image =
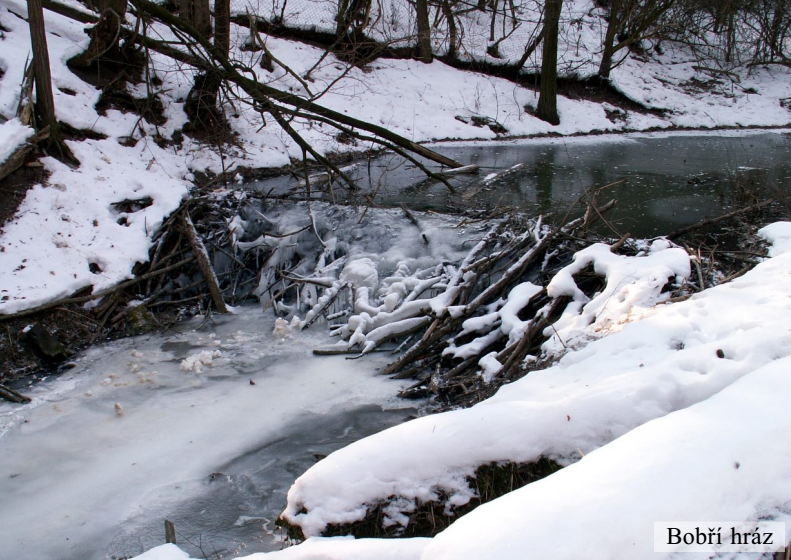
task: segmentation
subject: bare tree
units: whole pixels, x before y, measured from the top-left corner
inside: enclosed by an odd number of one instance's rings
[[[50,135],[56,134],[57,125],[52,88],[49,58],[42,4],[40,0],[28,0],[28,9],[29,25],[33,55],[33,63],[36,92],[36,109],[38,124],[43,127],[50,126]]]
[[[55,113],[55,107],[53,94],[48,50],[42,4],[41,0],[28,0],[28,17],[33,55],[33,74],[35,83],[36,95],[35,112],[38,129],[48,129],[49,145],[53,147],[61,159],[70,163],[78,163],[69,149],[62,140],[60,128]]]
[[[546,0],[541,77],[540,84],[540,93],[536,116],[541,119],[553,125],[558,125],[560,121],[557,109],[557,63],[559,24],[562,5],[562,0]]]
[[[614,55],[621,50],[633,46],[650,35],[652,29],[674,4],[676,0],[611,0],[608,23],[603,48],[603,52],[598,74],[602,79],[609,79],[613,64]]]

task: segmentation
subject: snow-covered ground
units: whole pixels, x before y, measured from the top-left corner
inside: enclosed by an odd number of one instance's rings
[[[224,162],[214,149],[186,138],[180,146],[160,147],[152,140],[157,134],[168,140],[187,121],[182,106],[191,85],[191,74],[156,54],[151,71],[163,82],[154,88],[163,102],[166,124],[157,126],[111,108],[101,115],[94,108],[102,92],[73,75],[64,62],[88,46],[84,25],[47,11],[46,16],[57,117],[71,126],[104,134],[109,138],[69,143],[82,165],[74,170],[48,157],[42,160],[51,175],[46,184],[33,188],[14,219],[4,226],[0,239],[0,315],[28,309],[92,285],[97,290],[130,277],[133,263],[146,260],[152,232],[186,195],[193,172],[283,166],[302,152],[272,121],[265,124],[256,109],[237,101],[227,111],[239,144],[226,150]],[[270,73],[257,66],[260,53],[238,51],[249,35],[246,29],[233,25],[234,57],[254,68],[262,82],[305,95],[326,92],[317,102],[330,108],[384,126],[415,141],[492,139],[498,137],[491,129],[461,122],[472,116],[493,118],[509,131],[501,137],[556,133],[565,135],[604,131],[644,130],[649,128],[786,125],[791,119],[780,101],[791,96],[790,70],[783,67],[739,69],[740,83],[721,81],[705,91],[689,87],[692,78],[705,79],[694,56],[670,45],[651,59],[630,59],[613,71],[613,82],[622,92],[649,106],[667,111],[663,116],[622,110],[612,106],[564,97],[559,98],[560,126],[553,127],[524,111],[538,102],[536,92],[503,79],[457,70],[437,61],[429,65],[410,60],[378,60],[364,68],[349,68],[330,54],[311,74],[310,93],[280,66]],[[1,43],[0,122],[0,160],[30,136],[31,131],[14,120],[25,63],[30,51],[25,1],[9,0],[0,5]],[[595,72],[595,64],[581,62],[596,59],[604,24],[603,12],[589,0],[567,1],[563,20],[571,22],[562,38],[561,72],[585,77]],[[282,61],[302,75],[323,55],[320,48],[267,36],[267,47]],[[342,144],[328,128],[296,121],[295,128],[322,153],[364,150],[370,146]],[[470,56],[484,57],[485,42],[478,46],[473,38],[489,24],[470,21],[465,24]],[[112,203],[151,196],[153,204],[128,216],[121,216]],[[527,17],[519,31],[503,43],[507,61],[519,56],[517,42],[528,36],[531,23]],[[297,15],[293,25],[303,25],[299,17],[312,17],[321,29],[320,2],[305,6],[287,4]],[[130,86],[133,96],[145,96],[145,85]],[[139,141],[132,148],[118,143],[131,135]],[[399,6],[387,4],[391,20]]]
[[[466,481],[476,466],[492,461],[528,462],[547,456],[569,466],[557,473],[475,509],[429,542],[416,538],[413,549],[403,550],[405,540],[391,540],[394,557],[407,559],[572,558],[582,553],[593,558],[676,558],[672,553],[654,554],[654,521],[779,521],[791,528],[791,452],[784,436],[791,424],[785,405],[791,362],[791,332],[786,321],[791,308],[791,223],[784,222],[765,227],[760,234],[773,243],[769,258],[739,279],[696,295],[686,301],[642,310],[642,318],[565,355],[558,364],[502,388],[495,396],[473,407],[412,420],[341,449],[307,471],[290,490],[286,518],[300,525],[308,536],[318,535],[327,523],[346,523],[363,518],[369,504],[389,501],[389,523],[404,523],[413,507],[444,492],[451,504],[464,504],[473,494]],[[387,548],[386,542],[307,539],[307,547],[248,558],[334,558],[334,546],[345,545],[348,558],[369,558],[373,546]],[[144,560],[184,558],[171,546],[150,550]],[[674,262],[668,249],[656,249],[666,263]],[[643,268],[641,278],[656,276]]]

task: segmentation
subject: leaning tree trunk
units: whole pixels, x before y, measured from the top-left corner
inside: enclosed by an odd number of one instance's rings
[[[615,51],[614,44],[620,23],[621,0],[612,0],[603,48],[603,52],[598,73],[599,77],[606,80],[609,79],[612,66],[612,62]]]
[[[429,20],[428,0],[416,0],[418,59],[423,62],[427,63],[431,63],[433,59],[431,45],[431,34]]]
[[[562,0],[546,0],[545,11],[545,32],[543,42],[542,64],[539,99],[536,116],[541,119],[553,125],[559,125],[560,121],[557,110],[557,61],[559,26],[559,22],[562,4]]]

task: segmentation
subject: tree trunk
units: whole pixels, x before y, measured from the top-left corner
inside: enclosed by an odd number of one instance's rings
[[[770,52],[772,61],[782,57],[783,53],[783,37],[781,37],[781,29],[785,13],[785,0],[776,0],[774,5],[773,16],[771,25]]]
[[[202,35],[207,38],[211,36],[212,32],[209,4],[209,0],[181,0],[180,4],[179,15],[183,20],[189,23]]]
[[[417,24],[418,59],[423,62],[427,63],[431,63],[433,59],[431,45],[431,33],[429,21],[429,15],[428,0],[416,0]]]
[[[36,91],[36,112],[40,128],[50,126],[50,137],[57,136],[57,125],[51,79],[49,59],[42,5],[41,0],[28,0],[28,11],[31,40],[33,55],[33,63]]]
[[[227,124],[222,113],[218,108],[218,103],[221,81],[218,76],[212,73],[199,73],[195,78],[195,83],[188,95],[185,105],[185,109],[191,125],[191,131],[210,140],[215,140],[219,141],[227,130]],[[230,46],[230,0],[215,0],[214,34],[213,41],[215,46],[222,52],[223,56],[227,58]],[[181,0],[193,6],[185,9],[186,16],[197,18],[193,26],[200,31],[203,25],[204,29],[201,33],[206,37],[211,36],[211,23],[208,19],[208,33],[205,30],[206,24],[203,20],[203,9],[208,17],[208,0]]]
[[[557,60],[559,25],[562,4],[562,0],[546,0],[545,11],[545,34],[543,42],[542,68],[541,72],[540,93],[536,116],[541,119],[553,125],[558,125],[560,121],[557,110]]]
[[[112,10],[121,18],[122,22],[126,13],[128,0],[94,0],[92,3],[97,12],[101,13],[108,9]]]
[[[610,74],[612,66],[612,62],[614,53],[614,44],[620,23],[621,0],[612,0],[610,8],[609,19],[604,42],[602,58],[598,73],[599,77],[606,80],[610,78]]]
[[[442,0],[441,7],[448,24],[448,39],[449,43],[447,52],[447,56],[452,59],[456,58],[458,50],[458,38],[457,40],[458,33],[453,10],[449,0]]]
[[[215,29],[214,43],[221,51],[227,57],[229,53],[230,43],[230,0],[215,0],[215,19],[214,23]]]

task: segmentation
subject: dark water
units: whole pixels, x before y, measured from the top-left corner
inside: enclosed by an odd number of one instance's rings
[[[287,493],[293,482],[318,460],[355,441],[406,421],[414,409],[383,410],[375,404],[328,414],[305,413],[301,421],[294,423],[277,438],[269,440],[222,465],[202,480],[184,481],[158,490],[159,505],[154,512],[146,510],[127,520],[119,527],[109,548],[111,557],[119,558],[140,553],[163,543],[163,518],[173,521],[177,530],[177,541],[180,548],[195,558],[211,558],[244,556],[256,552],[277,550],[285,546],[280,540],[286,536],[275,524],[276,517],[285,507]]]
[[[617,198],[618,204],[611,217],[621,231],[644,237],[669,233],[682,227],[728,212],[754,190],[760,198],[787,191],[791,184],[791,134],[776,132],[717,135],[713,133],[615,136],[523,141],[508,143],[470,145],[436,145],[433,149],[462,163],[481,166],[481,174],[451,179],[458,192],[452,195],[442,183],[424,180],[419,169],[400,158],[388,155],[358,163],[351,175],[366,192],[376,192],[375,202],[387,206],[405,203],[414,209],[452,211],[467,207],[478,208],[517,207],[531,214],[564,215],[587,190],[624,180],[601,195],[601,201]],[[517,164],[525,165],[521,170],[480,189],[481,182],[488,174],[502,171]],[[260,184],[266,190],[294,185],[295,179],[280,179]],[[476,191],[475,195],[465,199],[464,192]]]

